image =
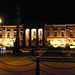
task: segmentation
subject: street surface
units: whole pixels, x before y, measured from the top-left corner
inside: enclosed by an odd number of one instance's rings
[[[0,75],[36,75],[36,62],[31,60],[36,57],[34,56],[26,56],[25,54],[21,54],[15,55],[10,52],[10,54],[6,53],[7,54],[0,54]],[[41,61],[40,64],[40,75],[75,75],[75,62],[53,62]],[[31,65],[26,65],[29,64]]]

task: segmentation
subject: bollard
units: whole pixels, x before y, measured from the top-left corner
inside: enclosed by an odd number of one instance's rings
[[[39,63],[39,59],[37,57],[36,62],[36,75],[40,75],[40,68]]]

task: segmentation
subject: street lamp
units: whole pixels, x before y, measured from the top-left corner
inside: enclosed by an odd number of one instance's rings
[[[0,17],[0,25],[2,23],[2,19]]]
[[[16,39],[14,43],[13,53],[17,53],[15,54],[20,53],[20,46],[19,42],[20,44],[19,35],[19,24],[21,20],[20,17],[21,7],[18,5],[16,9],[16,17],[17,29],[17,34]]]

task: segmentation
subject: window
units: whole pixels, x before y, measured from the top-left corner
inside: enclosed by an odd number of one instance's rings
[[[7,29],[7,31],[10,31],[10,29]]]
[[[40,36],[42,36],[42,31],[40,31]]]
[[[46,30],[51,30],[47,28]]]
[[[65,30],[63,27],[61,30]]]
[[[14,29],[14,31],[17,31],[17,29]]]
[[[57,36],[57,32],[54,32],[54,36]]]
[[[37,35],[36,34],[35,30],[33,36]]]
[[[64,32],[61,32],[61,36],[64,36]]]
[[[50,36],[50,32],[47,32],[47,36]]]
[[[14,33],[14,36],[18,35],[17,34],[16,30]]]
[[[73,32],[70,32],[70,37],[73,37]]]
[[[5,30],[5,28],[2,29]]]
[[[58,29],[54,29],[52,30],[56,30]]]
[[[23,40],[21,40],[21,43],[23,43]]]
[[[7,32],[7,36],[9,39],[10,34],[11,33]]]
[[[23,40],[20,40],[20,44],[23,45]]]
[[[2,31],[0,31],[0,38],[2,38]]]
[[[21,32],[21,36],[23,36],[23,32]]]
[[[23,29],[20,30],[23,31]]]

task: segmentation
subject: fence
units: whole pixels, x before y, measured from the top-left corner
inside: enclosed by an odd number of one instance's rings
[[[60,68],[51,66],[44,63],[39,60],[41,58],[37,58],[39,59],[36,59],[36,75],[40,75],[40,71],[44,72],[45,73],[47,74],[45,75],[49,74],[47,75],[59,75],[61,74],[57,74],[49,72],[48,72],[42,69],[40,69],[40,64],[44,65],[45,66],[53,69],[64,70],[70,70],[75,68],[75,67],[65,68]],[[75,74],[71,74],[71,75],[75,75]]]
[[[36,75],[40,75],[40,71],[47,73],[45,74],[48,75],[46,74],[53,75],[60,75],[58,74],[53,73],[49,72],[48,72],[42,69],[40,69],[40,64],[41,64],[47,67],[60,70],[67,70],[74,69],[75,67],[65,68],[59,68],[48,65],[42,62],[41,62],[39,58],[37,58],[36,61],[33,62],[25,65],[13,65],[8,64],[1,61],[0,62],[1,63],[8,66],[13,67],[22,67],[26,66],[25,67],[33,64],[36,63],[36,68],[26,71],[13,71],[1,68],[0,69],[4,71],[17,73],[30,72],[36,70]],[[73,75],[75,75],[74,73]],[[71,75],[72,75],[72,74],[71,73]]]

